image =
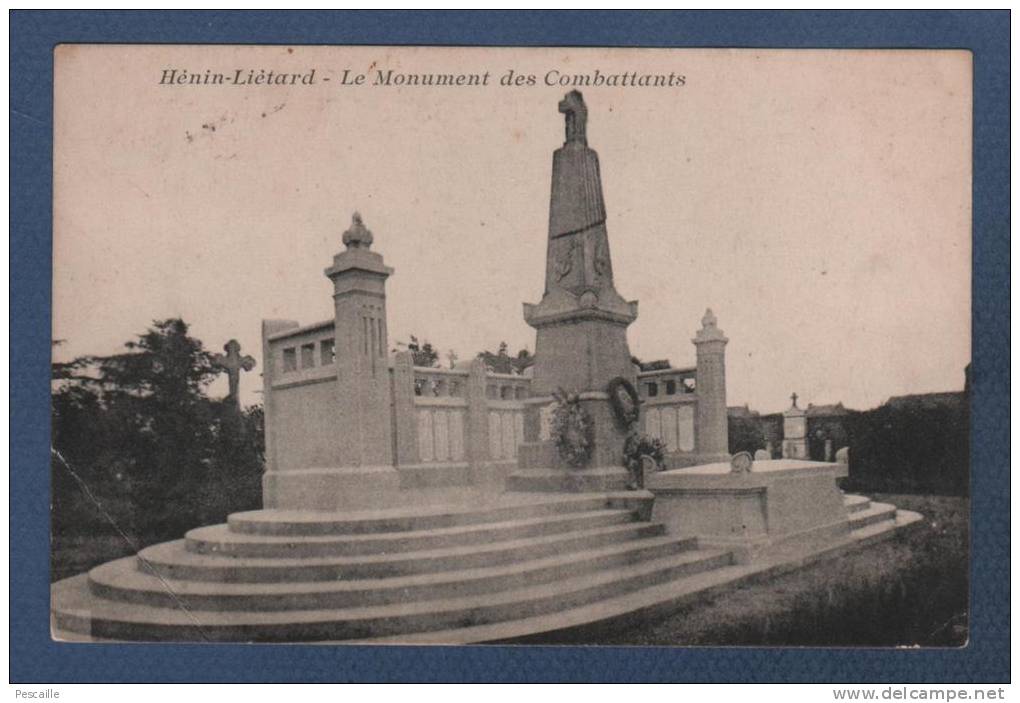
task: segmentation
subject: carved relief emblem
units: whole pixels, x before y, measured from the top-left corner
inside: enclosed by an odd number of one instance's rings
[[[570,245],[561,251],[560,255],[557,257],[555,265],[555,272],[558,280],[562,280],[572,270],[574,254],[577,244],[576,240],[572,239]]]
[[[594,262],[594,269],[597,276],[602,277],[607,276],[609,272],[609,259],[606,245],[604,241],[600,241],[596,248]]]

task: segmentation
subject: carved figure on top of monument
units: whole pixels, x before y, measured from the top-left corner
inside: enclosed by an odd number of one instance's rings
[[[559,104],[559,111],[565,115],[566,133],[566,143],[554,153],[553,177],[550,216],[550,239],[577,233],[605,222],[606,217],[603,199],[598,157],[595,151],[587,146],[586,133],[587,111],[581,93],[572,90]]]
[[[350,228],[343,233],[342,240],[343,244],[349,249],[356,249],[361,248],[370,249],[373,239],[371,231],[366,228],[359,212],[354,212],[352,218],[352,223]]]
[[[565,114],[566,118],[565,128],[566,132],[565,142],[577,142],[586,145],[586,133],[587,109],[580,91],[575,90],[566,94],[563,100],[561,100],[558,107],[560,112]]]

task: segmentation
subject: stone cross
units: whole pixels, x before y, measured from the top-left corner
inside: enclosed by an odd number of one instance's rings
[[[797,400],[799,396],[798,396],[795,391],[791,396],[792,403],[792,407],[797,407]]]
[[[235,339],[231,339],[223,347],[226,354],[216,354],[213,358],[214,365],[226,371],[229,382],[229,394],[228,398],[232,399],[237,408],[240,409],[239,387],[240,371],[251,371],[255,365],[255,359],[248,355],[241,356],[239,342]]]

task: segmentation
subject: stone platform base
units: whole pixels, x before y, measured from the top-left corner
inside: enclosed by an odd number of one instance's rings
[[[480,498],[489,499],[504,492],[509,474],[515,470],[516,462],[511,460],[485,462],[473,465],[466,462],[431,463],[410,465],[330,468],[318,468],[265,473],[263,477],[264,506],[268,509],[338,511],[474,502]]]
[[[400,489],[400,476],[393,466],[361,466],[336,468],[314,468],[264,473],[263,478],[263,499],[265,507],[274,509],[339,510],[354,510],[395,505]]]
[[[621,493],[564,494],[508,493],[486,504],[336,513],[268,510],[232,515],[228,524],[191,530],[184,539],[149,547],[135,557],[117,560],[50,586],[53,637],[70,641],[214,641],[463,643],[512,640],[541,641],[581,628],[620,626],[734,587],[889,537],[921,518],[915,514],[898,512],[857,497],[847,498],[850,531],[819,548],[792,547],[751,564],[737,564],[730,549],[705,547],[690,535],[669,534],[664,523],[647,521],[653,499],[651,493],[630,491]]]

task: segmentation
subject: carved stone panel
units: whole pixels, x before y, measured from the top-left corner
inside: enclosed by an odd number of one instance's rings
[[[662,433],[660,413],[657,408],[651,408],[646,411],[645,420],[645,434],[651,438],[656,439],[662,439]]]
[[[422,462],[434,461],[433,438],[433,431],[432,414],[431,409],[425,408],[418,410],[418,428],[419,460]]]
[[[464,444],[464,413],[461,411],[450,411],[449,418],[450,453],[452,461],[462,461],[465,455]]]
[[[435,442],[435,457],[437,461],[447,461],[449,458],[449,450],[448,413],[444,410],[437,410],[433,417]]]
[[[503,443],[502,456],[505,458],[512,458],[516,457],[517,447],[515,436],[515,425],[513,413],[509,412],[503,412],[501,417],[502,433],[502,445]]]
[[[664,407],[661,411],[662,435],[662,439],[666,446],[668,451],[673,452],[677,451],[678,447],[677,428],[677,411],[675,407]]]
[[[540,425],[539,438],[543,441],[547,441],[551,439],[552,435],[552,422],[554,407],[552,404],[544,405],[540,410]]]
[[[497,459],[501,458],[502,450],[502,427],[499,413],[495,411],[490,411],[488,420],[489,424],[489,451],[490,459]]]
[[[677,446],[680,451],[693,451],[695,447],[695,417],[694,406],[690,404],[677,406]]]

